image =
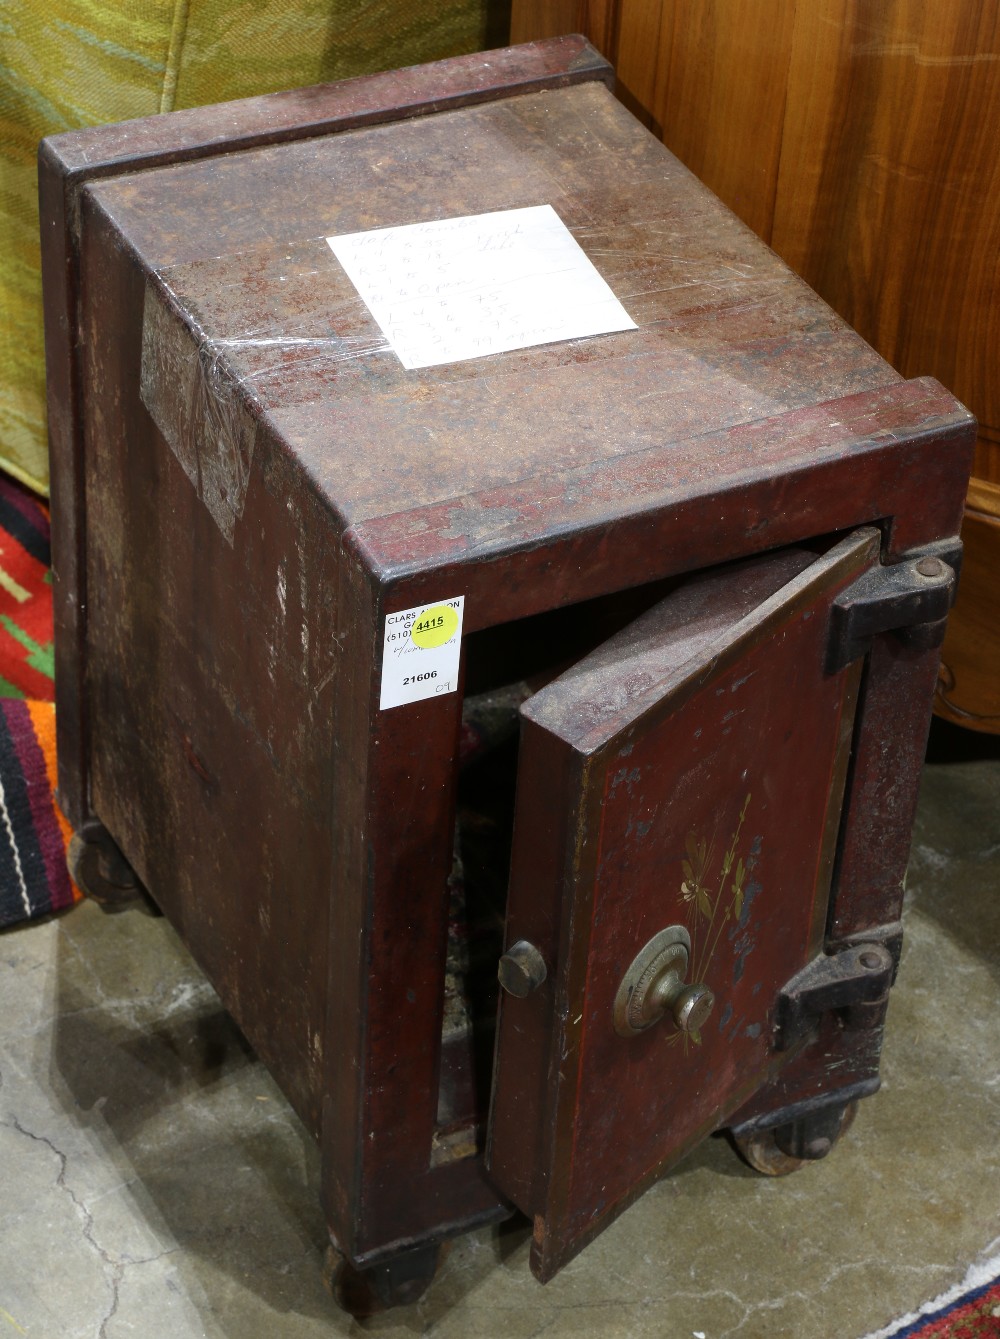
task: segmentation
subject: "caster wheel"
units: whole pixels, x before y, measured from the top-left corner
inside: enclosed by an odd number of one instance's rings
[[[818,1135],[809,1155],[798,1155],[787,1150],[796,1143],[795,1135],[799,1133],[794,1126],[770,1127],[742,1136],[733,1133],[732,1138],[738,1152],[747,1164],[761,1174],[776,1177],[788,1175],[826,1155],[852,1124],[857,1113],[858,1101],[852,1101],[844,1106],[834,1118],[830,1135]]]
[[[423,1295],[435,1276],[442,1254],[442,1248],[437,1244],[404,1251],[380,1263],[363,1268],[356,1267],[331,1245],[327,1248],[323,1273],[324,1283],[341,1309],[360,1320],[395,1307],[414,1304]]]
[[[67,857],[69,873],[81,892],[108,912],[120,910],[134,903],[148,901],[144,888],[126,860],[105,829],[98,823],[87,825],[71,839]]]

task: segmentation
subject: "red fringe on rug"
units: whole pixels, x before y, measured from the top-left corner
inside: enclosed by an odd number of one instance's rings
[[[72,904],[79,896],[66,871],[66,848],[71,832],[55,803],[55,750],[52,603],[49,564],[49,522],[45,505],[24,489],[0,477],[0,928],[42,916]]]
[[[985,1263],[972,1266],[964,1281],[924,1307],[919,1315],[911,1315],[870,1335],[867,1339],[1000,1339],[1000,1259],[992,1258]]]
[[[996,1339],[1000,1334],[1000,1280],[996,1280],[967,1294],[931,1316],[924,1317],[897,1333],[894,1339]]]

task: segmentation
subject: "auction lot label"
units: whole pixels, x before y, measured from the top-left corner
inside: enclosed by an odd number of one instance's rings
[[[385,621],[380,702],[380,709],[387,709],[456,691],[458,686],[464,595],[388,614]]]

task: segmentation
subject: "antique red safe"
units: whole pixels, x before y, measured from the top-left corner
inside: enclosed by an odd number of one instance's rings
[[[324,87],[60,136],[41,146],[41,183],[52,457],[60,799],[75,829],[78,877],[107,901],[144,887],[174,925],[321,1147],[325,1216],[348,1277],[390,1303],[419,1295],[445,1238],[518,1209],[534,1220],[533,1268],[544,1281],[702,1138],[724,1128],[758,1169],[779,1173],[825,1154],[877,1080],[881,1028],[900,941],[901,887],[975,430],[970,415],[932,379],[903,381],[668,153],[612,96],[610,67],[577,37]],[[325,238],[551,205],[635,327],[408,369],[404,366]],[[452,637],[453,659],[430,696],[383,705],[393,646],[412,652],[426,627]]]

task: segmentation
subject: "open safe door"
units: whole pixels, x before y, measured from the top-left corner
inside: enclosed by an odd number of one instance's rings
[[[830,609],[839,592],[879,560],[879,533],[865,528],[822,554],[791,549],[695,576],[524,704],[488,1156],[494,1183],[535,1222],[532,1269],[544,1282],[681,1156],[731,1117],[795,1049],[780,1051],[774,1045],[776,1003],[783,986],[822,950],[862,660],[828,671]]]

